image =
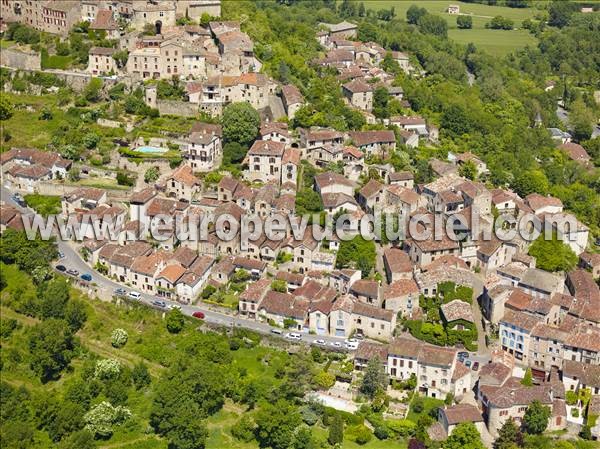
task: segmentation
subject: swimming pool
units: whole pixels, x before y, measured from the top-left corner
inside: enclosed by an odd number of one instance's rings
[[[137,148],[134,151],[142,153],[164,153],[168,151],[168,149],[166,148],[147,146],[141,146]]]

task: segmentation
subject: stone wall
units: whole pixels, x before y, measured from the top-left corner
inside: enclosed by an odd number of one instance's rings
[[[176,115],[180,116],[193,117],[197,115],[199,111],[197,104],[182,101],[166,100],[157,100],[157,107],[161,115]]]
[[[8,67],[16,69],[36,71],[41,70],[41,57],[39,52],[30,51],[24,50],[22,51],[10,48],[0,50],[0,65],[4,67]]]

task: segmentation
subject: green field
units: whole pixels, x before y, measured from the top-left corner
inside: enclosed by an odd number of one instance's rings
[[[537,39],[526,30],[518,29],[507,31],[486,29],[485,25],[493,17],[499,15],[512,19],[515,23],[515,28],[520,28],[523,20],[533,17],[540,11],[536,8],[511,8],[500,6],[491,6],[475,3],[467,3],[458,1],[418,0],[374,0],[365,2],[367,8],[378,10],[394,7],[397,17],[404,18],[409,7],[414,4],[427,9],[430,13],[438,15],[446,19],[449,26],[449,37],[459,43],[463,44],[474,43],[477,47],[497,56],[503,56],[519,48],[537,43]],[[456,25],[456,16],[447,14],[446,10],[449,4],[459,4],[461,14],[468,14],[473,16],[473,28],[468,30],[459,30]]]

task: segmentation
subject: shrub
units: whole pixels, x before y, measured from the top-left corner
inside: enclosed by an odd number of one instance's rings
[[[243,442],[248,443],[254,439],[254,433],[255,425],[249,415],[245,414],[232,426],[231,431],[232,436],[237,439]]]
[[[127,343],[128,339],[128,334],[124,329],[120,328],[115,328],[111,334],[111,342],[112,346],[116,348],[120,348],[122,347]]]
[[[579,409],[577,408],[572,408],[571,411],[571,416],[576,418],[579,417]]]
[[[372,439],[373,435],[371,431],[363,424],[348,429],[348,433],[354,440],[357,444],[362,445],[366,444]]]
[[[94,377],[102,379],[107,379],[116,378],[120,374],[121,368],[120,362],[114,359],[103,359],[96,362]]]
[[[131,417],[131,413],[130,410],[121,406],[114,407],[111,403],[104,401],[95,406],[84,415],[85,429],[91,432],[95,435],[102,438],[107,438],[111,436],[113,432],[113,426],[118,425],[122,423]]]

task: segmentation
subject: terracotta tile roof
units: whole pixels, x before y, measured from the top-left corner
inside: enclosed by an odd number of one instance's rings
[[[313,130],[299,129],[300,133],[305,135],[306,141],[321,141],[336,140],[340,140],[344,137],[342,133],[334,130],[328,129],[319,129]]]
[[[373,131],[367,131],[349,132],[348,134],[356,146],[360,147],[362,146],[374,144],[394,144],[396,140],[394,132],[389,130],[377,130]]]
[[[515,326],[530,332],[535,326],[539,321],[539,319],[530,315],[526,313],[512,310],[507,310],[504,315],[500,322],[503,323]]]
[[[447,267],[453,267],[468,270],[468,267],[465,261],[453,255],[442,255],[434,261],[428,265],[422,268],[423,271],[433,271]]]
[[[235,191],[239,184],[239,180],[238,182],[235,178],[228,176],[224,176],[221,180],[218,185],[219,190],[220,189],[222,188],[228,191],[233,192]]]
[[[354,187],[354,184],[344,176],[337,173],[331,172],[324,172],[326,173],[321,173],[315,176],[315,182],[319,187],[320,189],[337,184],[345,186]]]
[[[357,159],[361,159],[363,156],[363,152],[357,148],[353,146],[344,146],[343,149],[343,153],[349,155],[354,158]]]
[[[188,268],[195,261],[198,256],[197,252],[185,246],[179,246],[175,251],[172,258],[183,266]]]
[[[558,207],[562,208],[563,205],[560,199],[550,196],[545,196],[535,193],[533,193],[526,196],[525,199],[526,203],[536,212],[545,207]]]
[[[466,302],[457,299],[454,300],[442,305],[440,309],[443,315],[447,322],[450,322],[458,320],[464,320],[472,323],[474,322],[474,318],[472,310],[471,305]]]
[[[291,163],[298,166],[300,164],[301,158],[301,154],[299,150],[291,147],[285,150],[283,154],[283,158],[282,163],[284,164]]]
[[[287,137],[291,136],[290,135],[287,123],[281,122],[267,122],[262,124],[258,133],[262,136],[273,133],[277,133]]]
[[[412,172],[408,171],[402,171],[398,172],[392,172],[388,175],[390,182],[406,181],[410,180],[414,180],[414,175]]]
[[[357,296],[366,296],[372,298],[379,298],[379,284],[377,281],[364,279],[360,279],[353,283],[349,290]]]
[[[376,306],[374,306],[360,302],[355,302],[353,309],[353,314],[358,315],[365,316],[382,321],[392,322],[395,316],[395,312],[391,310],[386,310]]]
[[[152,277],[154,276],[159,267],[164,261],[164,255],[160,253],[156,253],[146,256],[140,256],[136,257],[131,266],[131,271],[147,276]]]
[[[182,165],[176,169],[171,175],[169,179],[172,179],[176,181],[184,184],[188,186],[200,185],[200,181],[193,173],[192,168],[188,165]]]
[[[324,208],[326,209],[339,207],[349,203],[357,207],[359,207],[355,199],[351,196],[341,192],[335,193],[324,193],[321,195]]]
[[[593,302],[600,307],[600,288],[593,278],[592,274],[582,269],[577,269],[567,273],[567,282],[574,297],[580,300]]]
[[[281,280],[285,281],[290,284],[301,286],[304,282],[304,275],[297,273],[286,272],[282,271],[278,271],[275,277],[277,280]]]
[[[50,176],[50,169],[38,164],[32,165],[16,165],[10,168],[7,173],[14,177],[34,179],[39,179]]]
[[[198,133],[202,134],[215,135],[221,137],[222,135],[222,126],[218,124],[214,124],[201,122],[194,122],[191,129],[190,133]]]
[[[511,368],[501,363],[497,362],[492,362],[482,366],[479,373],[480,385],[495,385],[499,386],[503,384],[508,378],[512,372]]]
[[[246,290],[240,294],[239,299],[243,301],[254,303],[259,303],[264,297],[270,289],[271,281],[268,279],[261,279],[256,282],[250,283],[247,286]]]
[[[572,347],[584,349],[590,351],[596,352],[600,352],[600,330],[593,330],[590,328],[585,331],[581,332],[571,333],[567,338],[565,344]]]
[[[401,202],[412,206],[418,204],[421,200],[421,196],[413,190],[394,184],[386,187],[386,191],[390,194],[398,198]]]
[[[355,359],[364,360],[368,361],[376,357],[383,363],[387,363],[388,349],[386,345],[378,344],[365,341],[361,341],[359,344],[354,356]]]
[[[402,297],[412,294],[419,294],[419,287],[413,279],[401,279],[396,281],[391,284],[384,287],[383,298],[385,300]]]
[[[94,47],[90,48],[89,53],[91,55],[111,56],[117,51],[113,48],[107,47]]]
[[[371,179],[360,189],[359,194],[368,199],[383,191],[384,185],[375,179]]]
[[[270,314],[304,320],[307,315],[309,307],[309,302],[302,299],[297,299],[292,295],[286,293],[282,293],[274,291],[269,291],[261,302],[260,309],[265,311]]]
[[[285,85],[281,88],[282,95],[287,105],[302,103],[304,102],[304,98],[297,87],[293,85],[289,84]]]
[[[268,140],[256,140],[248,152],[248,156],[275,156],[282,157],[285,149],[285,143]]]
[[[394,124],[403,125],[401,126],[410,125],[426,125],[425,119],[419,116],[394,116],[390,118],[390,122]]]
[[[72,191],[64,197],[68,202],[73,202],[82,199],[89,201],[99,201],[106,193],[106,191],[101,189],[95,188],[85,187],[81,187]]]
[[[364,93],[373,91],[373,87],[369,84],[359,79],[355,79],[345,84],[344,83],[343,88],[349,91],[354,94],[357,93]]]
[[[454,425],[465,422],[470,422],[474,423],[479,422],[483,422],[483,418],[480,411],[476,406],[469,404],[458,404],[453,406],[442,408],[441,411],[446,417],[446,419],[449,425]]]
[[[95,18],[93,22],[91,23],[89,28],[93,30],[118,30],[118,23],[114,19],[112,11],[103,9],[99,9],[97,13]]]
[[[167,266],[158,274],[157,278],[163,278],[170,282],[171,284],[175,284],[182,276],[186,272],[186,268],[179,263],[175,263]]]
[[[412,272],[412,263],[408,254],[401,249],[392,247],[384,250],[384,254],[383,256],[386,263],[392,273],[408,273]]]
[[[456,356],[456,350],[454,349],[438,347],[431,345],[423,345],[419,354],[419,362],[428,365],[432,365],[450,367],[453,363]]]
[[[591,267],[595,267],[600,266],[600,253],[594,253],[584,252],[579,255],[580,260],[584,262],[585,262],[585,264]]]
[[[575,161],[580,161],[587,162],[591,159],[589,155],[585,149],[580,145],[576,143],[572,142],[561,144],[558,148],[566,153],[569,157],[571,159]]]
[[[149,201],[157,195],[157,192],[153,188],[149,187],[139,191],[133,193],[130,198],[130,204],[143,204]]]
[[[275,209],[282,211],[289,211],[291,212],[295,211],[295,204],[296,198],[295,194],[283,194],[278,198],[276,199],[275,204]]]
[[[529,405],[532,401],[537,400],[543,404],[548,405],[552,404],[552,395],[551,386],[547,385],[542,385],[540,386],[533,386],[529,387],[525,386],[514,386],[510,388],[499,388],[487,396],[489,402],[498,408],[510,408],[517,405],[521,405],[525,406]]]

